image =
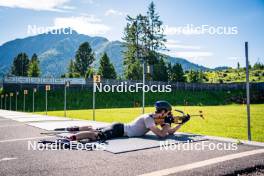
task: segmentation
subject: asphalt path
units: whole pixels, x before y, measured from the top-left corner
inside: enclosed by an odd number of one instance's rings
[[[0,175],[47,175],[123,175],[138,175],[152,173],[156,171],[160,171],[171,168],[188,166],[199,162],[240,153],[262,149],[263,147],[244,145],[238,145],[237,150],[211,150],[207,149],[203,150],[160,150],[160,148],[155,148],[131,152],[119,154],[114,154],[100,150],[89,151],[81,150],[33,150],[28,148],[29,142],[33,142],[46,137],[39,133],[46,131],[18,122],[3,118],[0,113]],[[186,169],[181,172],[171,173],[171,175],[222,175],[235,174],[239,171],[258,166],[264,165],[264,153],[252,155],[213,164],[209,164],[205,166],[191,169]],[[216,144],[225,142],[211,140],[210,143]]]

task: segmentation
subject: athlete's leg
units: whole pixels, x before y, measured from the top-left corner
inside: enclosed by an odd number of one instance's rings
[[[94,131],[81,131],[83,132],[79,132],[75,134],[73,134],[68,138],[71,140],[77,140],[88,139],[92,141],[94,141],[98,139],[98,132]]]
[[[91,127],[93,126],[80,126],[79,129],[79,131],[94,131],[96,130]]]
[[[65,128],[66,131],[93,131],[95,130],[91,127],[93,126],[73,126]]]
[[[120,123],[114,123],[110,125],[105,127],[100,130],[103,134],[105,138],[105,140],[115,138],[124,136],[124,124]]]

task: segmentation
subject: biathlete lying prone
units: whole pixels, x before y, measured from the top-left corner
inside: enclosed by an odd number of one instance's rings
[[[66,128],[67,131],[73,131],[77,132],[69,137],[70,140],[77,140],[88,139],[92,141],[100,140],[104,141],[110,139],[126,136],[129,137],[136,137],[145,135],[147,132],[151,131],[159,137],[165,137],[176,132],[183,124],[190,120],[190,116],[187,116],[181,120],[181,124],[176,125],[175,127],[171,127],[171,124],[164,119],[169,116],[172,117],[172,106],[166,101],[157,101],[155,104],[155,109],[156,109],[154,113],[145,114],[141,115],[134,120],[130,123],[126,124],[120,123],[112,123],[111,125],[98,129],[94,129],[90,126],[85,126],[79,127],[77,126]],[[161,128],[158,127],[161,126]]]

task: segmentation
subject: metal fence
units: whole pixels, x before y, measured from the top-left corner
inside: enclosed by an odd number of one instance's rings
[[[66,81],[70,81],[72,83],[70,84],[82,85],[86,84],[86,80],[83,78],[52,78],[30,77],[4,77],[4,78],[3,82],[7,84],[7,83],[12,84],[50,84],[61,85],[65,84]]]
[[[5,77],[3,81],[3,88],[19,89],[35,87],[40,88],[44,88],[47,84],[52,86],[53,89],[60,88],[64,87],[65,81],[70,81],[71,87],[82,88],[91,88],[93,85],[93,81],[91,78],[87,79],[81,78],[40,78],[20,77]],[[213,90],[217,91],[226,90],[245,90],[246,86],[246,83],[221,83],[223,84],[217,83],[195,83],[173,82],[150,81],[145,81],[145,84],[150,86],[153,85],[171,85],[172,90],[187,90],[198,91]],[[119,80],[105,79],[101,79],[101,84],[116,85],[120,85],[122,82],[128,85],[134,85],[143,81],[141,80]],[[264,91],[264,81],[259,83],[251,83],[249,87],[253,90],[257,90]]]

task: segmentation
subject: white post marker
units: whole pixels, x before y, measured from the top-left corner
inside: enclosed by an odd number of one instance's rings
[[[101,82],[101,78],[100,75],[93,75],[93,121],[95,121],[95,95],[96,87],[95,87],[97,83],[100,83]]]
[[[23,112],[25,112],[25,98],[28,93],[28,90],[24,90],[24,94],[23,105]]]
[[[10,110],[12,110],[12,101],[13,93],[11,91],[9,98],[10,96],[9,109]]]
[[[16,112],[17,110],[17,97],[19,94],[19,92],[16,92]]]
[[[65,83],[64,90],[64,117],[66,117],[67,103],[67,87],[68,89],[70,85],[70,81],[66,81]]]
[[[45,110],[46,108],[46,114],[47,116],[48,104],[48,97],[47,92],[50,91],[50,85],[46,85],[45,88],[46,93],[45,98],[46,106]]]
[[[246,85],[247,101],[247,128],[248,136],[248,140],[251,141],[251,132],[250,117],[250,90],[249,75],[249,67],[248,52],[248,42],[245,42],[245,49],[246,65]]]
[[[35,110],[35,94],[37,91],[37,89],[35,88],[33,88],[33,94],[32,95],[33,99],[32,102],[33,100],[32,105],[32,112],[36,111]]]

